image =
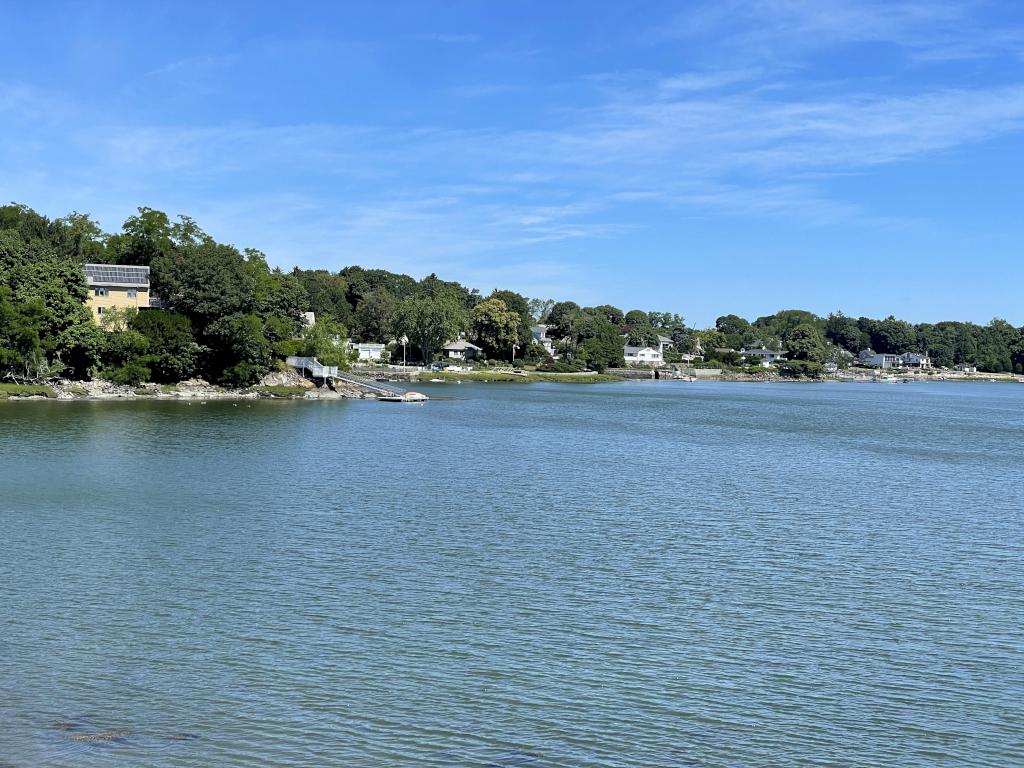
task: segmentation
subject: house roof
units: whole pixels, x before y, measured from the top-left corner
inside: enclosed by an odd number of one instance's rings
[[[483,349],[463,339],[458,339],[460,340],[450,342],[442,348],[446,351],[459,351],[471,349],[479,350]]]
[[[149,287],[150,268],[146,266],[112,265],[107,264],[84,264],[83,267],[88,285],[136,287]]]
[[[625,353],[638,353],[642,351],[647,350],[653,353],[659,353],[659,350],[653,348],[649,346],[633,346],[627,345],[623,348]]]
[[[672,339],[668,337],[662,335],[658,335],[658,341],[661,343],[674,343]]]

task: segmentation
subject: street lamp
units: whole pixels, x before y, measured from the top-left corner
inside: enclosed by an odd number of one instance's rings
[[[513,344],[512,347],[512,362],[514,365],[515,357],[515,353],[518,348],[517,344]]]
[[[403,348],[403,368],[406,367],[406,346],[408,342],[408,339],[406,335],[403,335],[400,340],[400,342]]]

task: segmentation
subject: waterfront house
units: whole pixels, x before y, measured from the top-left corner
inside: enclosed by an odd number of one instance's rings
[[[866,367],[885,369],[927,369],[933,367],[927,354],[910,352],[902,354],[876,353],[869,348],[860,352],[857,359],[859,364]]]
[[[463,339],[450,342],[442,348],[446,356],[453,359],[470,360],[475,358],[483,349]]]
[[[547,336],[547,332],[550,326],[542,324],[531,326],[531,331],[533,338],[533,342],[542,346],[549,357],[556,358],[557,356],[554,349],[552,340]]]
[[[955,370],[966,373],[977,373],[977,366],[973,364],[963,363],[955,365]]]
[[[857,361],[861,366],[886,369],[896,367],[899,359],[899,355],[893,354],[879,354],[868,348],[860,352],[858,356]]]
[[[924,369],[931,368],[932,364],[929,357],[926,353],[921,353],[909,352],[901,355],[901,367],[906,368],[911,368]]]
[[[351,351],[356,352],[360,361],[380,361],[386,349],[386,345],[382,343],[354,343],[349,341],[348,346]]]
[[[659,349],[663,357],[666,349],[674,348],[675,344],[671,339],[667,337],[662,335],[657,336]]]
[[[94,318],[98,320],[107,311],[117,308],[145,309],[150,307],[150,268],[146,266],[137,266],[102,264],[84,264],[83,268],[86,277],[88,292],[86,303]]]
[[[770,367],[776,362],[781,361],[785,361],[787,352],[784,350],[772,350],[765,347],[763,343],[748,349],[741,349],[739,354],[750,361],[756,361],[766,368]]]
[[[627,365],[636,365],[652,367],[661,367],[664,363],[663,354],[660,347],[626,345],[624,348],[624,360]]]

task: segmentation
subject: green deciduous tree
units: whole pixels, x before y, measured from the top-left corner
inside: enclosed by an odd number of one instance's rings
[[[150,266],[157,258],[171,254],[174,249],[172,238],[172,225],[166,213],[146,207],[140,207],[137,214],[130,217],[125,221],[121,233],[110,238],[109,243],[110,252],[118,264]]]
[[[247,314],[254,311],[256,280],[254,273],[236,248],[206,239],[196,244],[189,244],[168,254],[161,254],[153,259],[151,278],[154,293],[161,296],[168,308],[189,315],[201,325],[216,319],[235,314]]]
[[[336,366],[347,370],[350,366],[346,342],[347,332],[344,326],[327,318],[318,322],[311,328],[307,329],[298,350],[299,355],[317,358],[323,365]]]
[[[787,351],[792,359],[817,362],[821,362],[825,356],[825,344],[821,333],[815,325],[807,323],[796,326],[787,333],[784,340]]]
[[[533,324],[532,314],[530,308],[529,300],[520,294],[509,290],[494,290],[488,298],[497,299],[505,303],[509,310],[517,314],[519,318],[518,346],[524,347],[530,344],[532,340],[531,328]]]
[[[554,338],[571,337],[574,332],[574,324],[578,322],[581,312],[580,306],[572,301],[556,302],[548,311],[547,324],[551,326],[550,336]]]
[[[214,320],[205,328],[204,337],[209,348],[208,369],[217,381],[233,386],[246,386],[255,383],[267,373],[271,364],[273,351],[271,343],[264,334],[262,321],[259,315],[237,313]]]
[[[845,316],[841,311],[829,315],[825,322],[825,337],[837,346],[855,353],[860,351],[866,347],[864,335],[858,325],[857,321],[853,318]]]
[[[401,335],[406,335],[419,349],[424,362],[430,362],[433,358],[433,354],[442,348],[444,344],[455,338],[468,327],[469,317],[464,305],[457,296],[447,292],[442,292],[435,295],[423,295],[411,296],[400,303],[396,318],[396,332]]]
[[[602,316],[614,325],[618,327],[623,325],[625,321],[625,313],[620,309],[611,305],[607,304],[593,307],[591,311]]]
[[[471,338],[483,348],[489,357],[496,357],[500,359],[508,359],[511,355],[513,345],[521,346],[525,345],[520,336],[522,319],[519,313],[509,308],[503,300],[496,298],[490,298],[481,302],[474,307],[471,314]]]
[[[751,330],[751,324],[743,318],[734,314],[728,314],[717,318],[715,324],[716,329],[726,335],[737,335],[742,337],[748,335]]]
[[[194,337],[191,323],[187,316],[177,313],[161,310],[150,310],[136,314],[131,320],[131,327],[145,336],[150,344],[144,362],[151,372],[152,380],[161,383],[174,383],[192,377],[196,373],[198,346]]]
[[[393,294],[385,290],[375,290],[364,296],[362,301],[355,313],[355,331],[358,339],[365,341],[386,343],[395,336],[394,327],[398,304]]]
[[[5,285],[0,285],[0,378],[9,378],[33,380],[39,375],[34,366],[44,357],[40,332],[41,322],[46,309],[39,299],[26,302],[16,302],[12,291]]]
[[[580,345],[578,356],[583,359],[588,367],[596,371],[601,372],[610,367],[618,367],[624,365],[623,357],[624,349],[623,341],[619,332],[619,327],[607,320],[603,315],[592,319],[588,324],[587,337]]]

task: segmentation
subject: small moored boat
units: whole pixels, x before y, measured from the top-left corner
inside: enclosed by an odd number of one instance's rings
[[[421,393],[411,391],[401,394],[381,396],[377,399],[384,402],[420,403],[425,402],[430,399],[425,395]]]

